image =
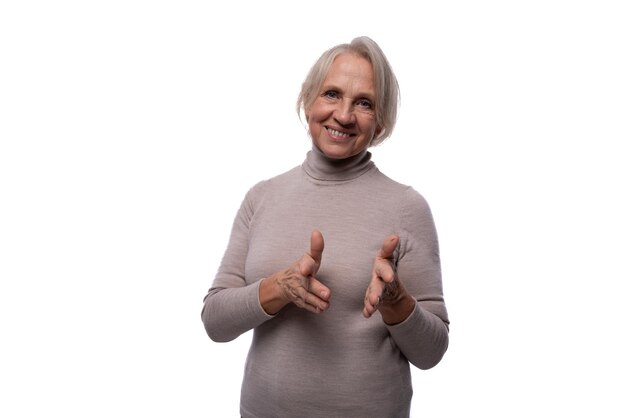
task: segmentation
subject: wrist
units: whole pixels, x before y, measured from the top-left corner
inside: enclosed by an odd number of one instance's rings
[[[416,308],[416,300],[410,295],[405,293],[392,301],[383,301],[379,307],[380,312],[386,325],[395,325],[402,322],[407,319]]]
[[[285,299],[282,291],[275,276],[268,276],[270,277],[263,278],[259,287],[259,300],[262,307],[268,315],[276,315],[283,307],[287,305],[289,301]]]

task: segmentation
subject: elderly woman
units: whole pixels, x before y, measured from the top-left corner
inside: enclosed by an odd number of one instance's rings
[[[304,111],[313,145],[302,164],[285,173],[259,183],[249,190],[236,216],[228,246],[211,288],[203,301],[202,319],[210,339],[220,342],[231,341],[252,328],[254,332],[242,385],[240,410],[243,417],[271,418],[282,417],[409,417],[412,394],[410,363],[423,370],[439,363],[448,346],[448,318],[443,296],[437,235],[429,207],[423,197],[412,188],[389,179],[373,164],[368,147],[379,144],[393,132],[399,95],[397,80],[383,52],[373,40],[363,36],[324,52],[305,78],[297,103],[298,112]]]

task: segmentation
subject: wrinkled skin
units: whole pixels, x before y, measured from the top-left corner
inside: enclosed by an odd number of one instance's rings
[[[261,303],[268,314],[275,314],[287,304],[292,303],[299,307],[315,313],[324,312],[329,306],[330,290],[315,277],[320,266],[324,247],[323,236],[319,230],[314,230],[311,235],[310,250],[289,267],[274,274],[265,279],[261,289]]]
[[[399,237],[395,235],[391,235],[385,239],[381,248],[375,259],[372,271],[372,278],[365,295],[364,304],[363,315],[367,318],[371,317],[379,308],[386,308],[394,306],[409,295],[408,294],[402,283],[398,278],[395,266],[394,252],[399,242]]]
[[[311,235],[310,250],[290,266],[266,278],[261,285],[260,296],[263,307],[270,314],[274,314],[290,303],[314,313],[324,312],[330,305],[331,290],[318,280],[316,276],[321,264],[324,247],[323,236],[319,230],[314,230]],[[414,308],[414,302],[397,276],[395,267],[394,252],[399,242],[399,236],[391,235],[385,239],[374,261],[372,271],[372,278],[365,293],[363,315],[368,319],[379,309],[386,323],[391,324],[400,322],[406,318]]]

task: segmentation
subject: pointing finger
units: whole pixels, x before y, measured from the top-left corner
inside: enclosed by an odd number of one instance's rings
[[[313,294],[319,298],[324,301],[329,301],[331,293],[329,288],[320,282],[320,281],[313,277],[311,277],[309,283],[309,292]]]
[[[391,259],[396,248],[399,242],[399,237],[396,235],[389,235],[385,240],[379,252],[378,257],[385,259]]]
[[[394,269],[391,264],[387,261],[382,261],[375,264],[374,271],[375,277],[379,278],[383,281],[387,283],[393,282],[396,276]]]

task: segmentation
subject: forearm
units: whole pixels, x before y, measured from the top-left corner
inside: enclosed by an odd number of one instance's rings
[[[392,338],[398,347],[409,361],[415,366],[423,370],[431,368],[438,364],[447,350],[448,344],[448,328],[445,322],[436,315],[420,307],[418,303],[415,303],[413,312],[402,322],[392,325],[388,325],[388,329]]]
[[[259,302],[259,281],[251,285],[239,288],[219,288],[211,289],[205,299],[201,316],[207,333],[212,340],[218,342],[227,342],[252,329],[273,317],[264,311]]]

